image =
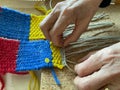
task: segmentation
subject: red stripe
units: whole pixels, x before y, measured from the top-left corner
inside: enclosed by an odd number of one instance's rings
[[[29,74],[29,72],[12,72],[12,74],[16,74],[21,75]]]
[[[2,38],[0,38],[0,72],[3,73],[11,72],[15,72],[16,64],[17,55],[19,46],[19,41],[15,40],[8,39]]]

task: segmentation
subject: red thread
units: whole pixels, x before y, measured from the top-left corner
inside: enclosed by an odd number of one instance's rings
[[[12,72],[12,74],[17,74],[21,75],[30,74],[27,72]]]
[[[8,39],[2,38],[0,38],[0,73],[4,73],[2,74],[9,72],[15,72],[16,66],[16,62],[17,56],[19,45],[19,41],[15,40]]]

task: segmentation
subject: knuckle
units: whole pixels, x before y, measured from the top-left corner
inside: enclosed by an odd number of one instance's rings
[[[70,43],[75,42],[78,40],[79,36],[73,32],[67,37],[70,38]]]
[[[55,7],[56,8],[60,8],[61,7],[61,3],[60,2],[56,4]]]
[[[86,80],[82,81],[79,85],[79,89],[82,90],[92,90],[90,83],[88,83],[88,80]]]
[[[104,63],[108,63],[110,61],[115,58],[113,54],[115,53],[110,49],[109,48],[105,48],[97,52],[96,57],[99,58],[100,62]]]
[[[52,11],[54,12],[51,13],[51,16],[57,15],[58,16],[60,14],[61,10],[60,9],[56,9]]]
[[[90,85],[85,83],[81,85],[80,85],[79,89],[82,90],[91,90],[90,87]]]
[[[79,76],[83,76],[85,73],[85,72],[84,68],[83,68],[78,65],[75,66],[75,71]]]
[[[55,14],[59,14],[62,10],[61,8],[63,7],[63,2],[58,2],[60,3],[57,3],[51,13],[51,15]]]
[[[57,42],[53,42],[54,45],[60,47],[62,46]]]
[[[43,30],[45,26],[44,27],[44,23],[41,22],[39,25],[41,30]]]
[[[68,16],[66,17],[71,17],[69,16],[73,15],[73,9],[67,8],[64,9],[62,14]]]
[[[61,8],[59,7],[63,6],[64,2],[60,2],[56,4],[55,7],[56,8]]]
[[[58,8],[54,8],[52,12],[51,11],[51,16],[55,14],[59,14],[61,10]]]
[[[79,38],[73,38],[73,42],[76,42],[78,39]]]
[[[110,54],[114,54],[114,51],[113,50],[109,48],[105,48],[104,52],[105,50],[104,54],[107,50],[107,54],[112,55]]]
[[[74,79],[74,83],[78,88],[80,90],[92,90],[89,88],[91,88],[89,84],[86,83],[88,82],[79,81],[78,78],[76,78]]]

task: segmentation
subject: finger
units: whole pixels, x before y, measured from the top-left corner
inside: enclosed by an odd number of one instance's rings
[[[62,11],[62,13],[57,20],[53,27],[50,31],[50,35],[51,39],[54,44],[54,45],[59,46],[63,46],[63,39],[62,35],[66,28],[71,22],[71,19],[67,16],[69,16],[68,13],[67,14],[65,13],[69,11],[65,11],[65,9],[63,13]]]
[[[96,51],[95,51],[88,53],[88,54],[79,60],[77,61],[80,62],[87,60],[91,55],[95,54]]]
[[[64,44],[64,46],[67,46],[69,43],[77,41],[81,34],[86,31],[89,23],[89,19],[87,18],[88,19],[84,19],[79,21],[75,23],[75,28],[72,33],[68,36],[66,38]]]
[[[57,11],[55,10],[57,9],[53,9],[53,11],[47,16],[46,17],[40,24],[40,27],[42,31],[46,38],[46,39],[50,40],[49,30],[50,32],[50,30],[53,26],[59,16],[59,13],[61,12]]]
[[[108,69],[107,68],[105,68],[109,66],[109,70],[110,68],[112,72],[113,71],[115,73],[119,72],[118,71],[116,71],[120,69],[114,70],[112,70],[114,66],[114,68],[119,68],[119,60],[114,59],[117,58],[119,58],[120,56],[120,55],[112,55],[106,56],[105,54],[101,56],[101,53],[104,53],[101,51],[98,52],[96,54],[92,55],[86,60],[79,64],[75,66],[75,70],[79,76],[85,76],[90,74],[100,69],[100,68],[104,69]],[[115,63],[117,64],[114,64]]]
[[[98,90],[102,87],[106,85],[110,82],[110,77],[109,73],[104,72],[106,71],[101,70],[99,71],[94,73],[90,75],[85,77],[81,77],[77,76],[74,80],[75,85],[80,89],[78,90]]]
[[[76,73],[80,76],[85,76],[90,74],[96,71],[101,68],[103,64],[101,63],[99,59],[101,59],[95,54],[93,55],[92,55],[86,60],[81,63],[76,65],[75,68]]]

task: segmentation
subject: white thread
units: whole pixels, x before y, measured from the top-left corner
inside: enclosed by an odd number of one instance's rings
[[[52,7],[52,0],[50,0],[49,3],[50,9],[54,9]]]

